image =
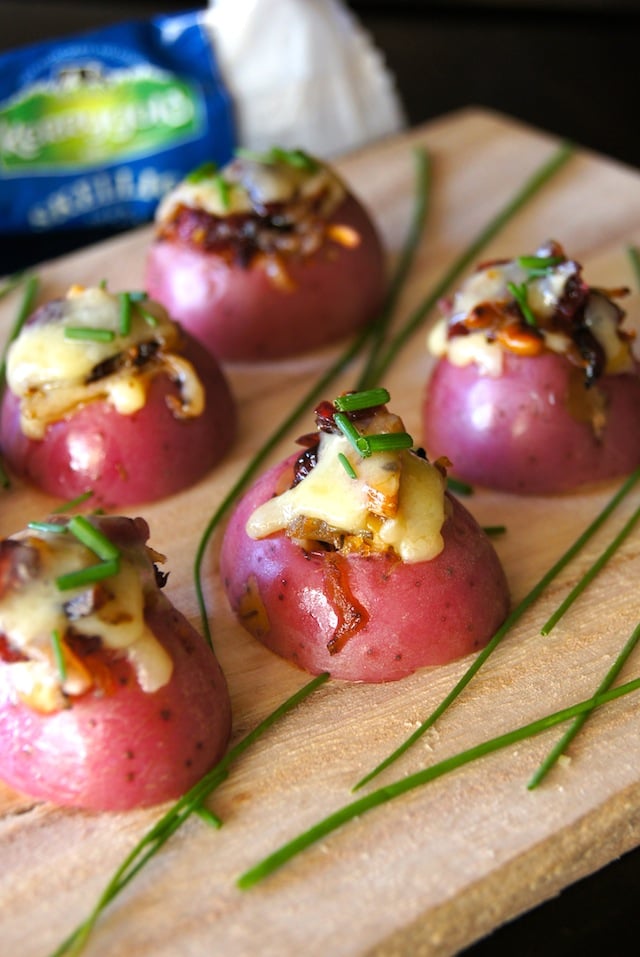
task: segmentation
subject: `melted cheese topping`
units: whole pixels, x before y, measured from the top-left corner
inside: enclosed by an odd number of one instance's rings
[[[461,366],[476,363],[484,374],[496,376],[501,375],[506,348],[498,340],[490,340],[482,329],[472,330],[465,335],[447,336],[450,326],[470,315],[477,307],[487,303],[506,304],[514,298],[508,287],[510,283],[520,287],[526,280],[527,302],[535,318],[540,322],[539,331],[543,336],[546,350],[562,354],[568,350],[571,340],[564,333],[544,328],[544,323],[552,317],[564,294],[567,282],[579,269],[574,261],[562,262],[538,277],[532,278],[530,272],[515,260],[504,263],[494,264],[471,275],[455,294],[450,316],[439,319],[426,338],[429,352],[438,358],[446,356],[453,365]],[[605,372],[609,374],[630,371],[633,367],[633,358],[628,344],[618,336],[618,313],[613,303],[602,293],[592,289],[585,311],[585,321],[604,350],[606,357]]]
[[[158,208],[156,218],[158,222],[169,222],[181,206],[203,210],[213,216],[219,217],[256,212],[271,204],[285,204],[296,201],[312,201],[322,196],[325,215],[330,215],[343,199],[346,191],[344,185],[332,169],[314,160],[310,165],[294,165],[285,161],[263,161],[241,157],[232,161],[218,173],[199,177],[188,177],[165,196]]]
[[[92,585],[61,591],[56,583],[59,576],[95,564],[98,558],[69,533],[26,532],[13,536],[38,549],[40,566],[36,577],[25,577],[18,587],[8,587],[0,600],[0,633],[4,634],[11,647],[28,660],[11,663],[9,667],[14,688],[20,697],[37,710],[48,712],[65,706],[65,695],[79,695],[91,689],[93,681],[80,656],[74,655],[63,639],[71,627],[75,636],[99,640],[105,648],[126,656],[134,668],[140,685],[145,692],[153,692],[170,680],[173,667],[172,660],[147,626],[144,617],[145,597],[143,583],[144,573],[148,576],[151,559],[146,559],[144,570],[138,558],[121,551],[118,573],[99,583],[100,600],[91,603],[86,613],[73,612],[74,603],[82,600]],[[52,637],[55,632],[63,642],[66,676],[62,677],[56,657]]]
[[[298,518],[310,518],[347,534],[371,540],[373,549],[384,551],[391,549],[405,562],[427,561],[437,556],[444,547],[441,531],[445,518],[444,476],[437,468],[407,450],[374,454],[367,458],[360,458],[349,441],[341,435],[322,433],[316,465],[306,477],[294,487],[264,503],[255,510],[246,525],[249,536],[258,539],[288,528]],[[357,477],[351,478],[338,457],[341,453],[349,460]]]
[[[204,407],[204,389],[191,364],[174,356],[172,351],[180,348],[180,330],[158,303],[145,299],[144,311],[153,317],[152,325],[136,307],[132,308],[130,330],[125,336],[120,331],[120,302],[118,297],[101,288],[72,287],[51,318],[26,325],[7,352],[7,383],[11,391],[20,398],[21,426],[23,433],[30,438],[42,439],[48,424],[61,418],[75,407],[94,398],[107,399],[120,414],[131,415],[145,405],[150,378],[149,369],[158,372],[164,366],[180,363],[180,380],[189,396],[183,414],[199,415]],[[103,364],[144,344],[153,342],[159,346],[159,358],[151,361],[148,369],[129,362],[111,374],[92,377],[92,373]],[[69,330],[102,331],[109,337],[106,341],[70,337]]]

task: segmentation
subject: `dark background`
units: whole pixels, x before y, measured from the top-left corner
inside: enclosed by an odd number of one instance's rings
[[[470,104],[493,108],[636,167],[640,167],[638,59],[640,34],[640,0],[468,0],[462,3],[455,0],[351,0],[350,5],[381,50],[396,80],[411,126]],[[633,934],[638,926],[636,898],[640,879],[640,848],[574,886],[465,951],[465,957],[569,957],[573,955],[610,957],[637,952]],[[0,1],[0,51],[41,39],[49,39],[129,18],[204,6],[197,2],[128,0],[60,2]],[[88,239],[72,235],[52,243],[45,238],[20,241],[3,235],[0,223],[0,275],[58,254]]]

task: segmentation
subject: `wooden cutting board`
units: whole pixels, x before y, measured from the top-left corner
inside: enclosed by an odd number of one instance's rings
[[[640,843],[640,712],[636,695],[619,701],[594,714],[565,760],[538,791],[525,786],[558,730],[492,755],[359,818],[308,851],[250,892],[236,889],[235,877],[286,840],[351,799],[351,786],[409,734],[443,698],[471,662],[421,672],[399,683],[369,687],[329,682],[276,726],[241,758],[211,804],[225,824],[215,832],[193,817],[100,920],[86,954],[107,957],[132,954],[159,957],[333,955],[446,955],[457,950]],[[539,635],[542,624],[639,503],[635,492],[523,617],[456,703],[402,760],[378,781],[382,784],[592,694],[639,617],[640,536],[633,534],[548,637]],[[473,109],[455,114],[346,158],[339,167],[376,215],[392,258],[398,253],[412,213],[414,145],[424,144],[433,157],[433,200],[424,242],[399,306],[398,322],[407,317],[470,239],[558,145],[554,138],[494,114]],[[3,953],[43,957],[84,917],[113,871],[161,811],[95,815],[35,803],[6,789],[0,791],[0,920]],[[526,253],[551,236],[584,264],[588,280],[608,286],[635,285],[626,246],[640,241],[640,177],[630,169],[581,151],[487,247],[482,258]],[[197,625],[198,615],[192,579],[193,557],[204,525],[250,456],[338,352],[329,351],[256,369],[228,368],[240,409],[240,437],[230,457],[207,481],[169,501],[140,509],[151,525],[151,544],[168,555],[170,597]],[[517,603],[592,519],[618,486],[614,484],[581,494],[532,500],[478,491],[465,502],[482,524],[505,524],[508,532],[495,542]],[[242,633],[231,617],[216,576],[217,537],[205,559],[206,589],[217,652],[227,675],[235,714],[234,739],[240,738],[307,679]],[[112,290],[140,287],[149,230],[144,229],[41,267],[42,299],[61,294],[71,282],[91,284],[106,278]],[[422,329],[405,348],[385,383],[411,434],[419,436],[419,403],[429,366]],[[15,489],[0,499],[0,532],[6,535],[57,504],[28,489]],[[3,301],[0,323],[9,330],[20,296]],[[640,329],[640,295],[632,294],[625,305]],[[355,381],[352,369],[333,388],[329,398]],[[640,674],[640,652],[628,664],[624,677]],[[311,427],[311,410],[291,436]],[[292,446],[285,441],[270,459],[280,459]]]

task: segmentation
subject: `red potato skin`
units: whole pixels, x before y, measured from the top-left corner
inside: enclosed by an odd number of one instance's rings
[[[255,542],[245,532],[246,521],[255,508],[274,494],[280,474],[291,465],[292,459],[266,472],[238,504],[225,533],[221,553],[221,574],[231,607],[243,625],[272,651],[312,674],[328,671],[334,678],[351,681],[382,682],[400,679],[423,667],[447,663],[478,650],[487,643],[506,616],[509,606],[508,586],[495,549],[467,510],[456,499],[450,498],[452,512],[443,529],[445,549],[430,562],[406,564],[388,556],[348,556],[347,578],[354,597],[370,612],[366,626],[351,636],[341,650],[331,656],[326,647],[335,626],[335,613],[326,594],[323,554],[308,554],[282,532]],[[241,617],[242,602],[251,581],[257,586],[269,626],[259,631]]]
[[[41,800],[94,810],[115,811],[153,805],[181,796],[218,762],[226,750],[231,726],[231,708],[225,680],[214,654],[195,630],[162,594],[147,614],[148,623],[175,663],[171,681],[153,694],[143,693],[129,664],[123,659],[112,666],[116,690],[108,695],[90,694],[75,700],[72,707],[47,716],[12,700],[8,665],[0,663],[0,778],[14,789]]]
[[[537,495],[560,493],[628,474],[640,464],[640,370],[636,364],[635,372],[602,376],[595,387],[605,393],[607,404],[607,419],[603,437],[597,440],[589,423],[576,420],[567,407],[570,377],[578,372],[565,357],[548,352],[536,357],[518,357],[506,352],[503,375],[496,377],[483,375],[475,364],[460,367],[452,365],[446,358],[439,360],[425,391],[423,406],[423,440],[431,458],[446,456],[452,461],[451,473],[469,482],[512,493]]]
[[[6,389],[0,412],[0,441],[6,463],[14,473],[52,496],[69,500],[89,490],[93,492],[92,502],[108,508],[146,503],[165,498],[194,484],[220,462],[235,437],[236,425],[235,404],[226,380],[217,362],[198,342],[188,336],[184,356],[192,362],[206,389],[206,406],[203,414],[192,419],[176,419],[164,400],[168,394],[179,396],[178,388],[164,373],[153,378],[144,408],[131,415],[121,415],[105,400],[92,401],[65,418],[49,426],[42,440],[26,438],[19,427],[19,399]]]
[[[149,296],[158,301],[220,360],[254,362],[282,358],[306,352],[345,337],[375,318],[382,304],[386,288],[386,265],[383,247],[371,219],[357,200],[350,195],[335,213],[332,222],[353,227],[362,239],[357,247],[349,249],[331,241],[306,259],[287,260],[286,269],[295,287],[289,292],[275,286],[261,265],[245,268],[236,264],[229,264],[220,256],[166,240],[156,240],[148,252],[145,283]]]

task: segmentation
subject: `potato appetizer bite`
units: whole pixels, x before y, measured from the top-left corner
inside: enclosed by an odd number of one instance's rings
[[[348,393],[315,409],[318,432],[300,439],[305,451],[270,469],[241,499],[228,524],[221,548],[221,574],[231,606],[244,628],[273,651],[311,673],[329,672],[333,677],[353,681],[378,682],[399,679],[426,665],[439,665],[476,651],[487,643],[506,616],[510,600],[504,572],[491,542],[462,504],[447,493],[444,468],[416,452],[400,418],[387,410],[388,393],[382,388],[360,393]]]
[[[423,407],[424,441],[432,454],[449,458],[452,473],[464,480],[508,492],[524,494],[560,493],[627,474],[640,464],[640,368],[631,348],[632,334],[622,328],[624,313],[614,300],[626,293],[624,289],[606,290],[590,286],[583,280],[581,265],[567,257],[559,243],[549,242],[532,255],[481,264],[444,307],[444,314],[430,335],[429,348],[438,360],[426,388]]]
[[[289,151],[275,148],[266,154],[241,153],[221,171],[209,164],[195,171],[165,197],[157,212],[157,235],[147,255],[146,290],[221,360],[254,362],[291,356],[339,340],[376,317],[387,287],[385,257],[379,235],[367,211],[330,167],[299,150]]]
[[[230,704],[225,680],[211,648],[160,590],[167,578],[156,567],[163,558],[147,546],[148,526],[142,518],[76,516],[70,519],[57,515],[0,541],[0,778],[11,787],[41,800],[98,810],[118,810],[155,804],[181,795],[222,757],[230,732]]]
[[[219,364],[202,346],[170,319],[164,307],[138,293],[112,294],[102,287],[72,287],[65,298],[54,300],[37,309],[7,352],[7,385],[0,412],[0,444],[6,463],[15,473],[52,495],[67,500],[91,490],[94,503],[110,507],[146,503],[166,497],[191,485],[208,473],[223,457],[235,435],[235,403]]]

